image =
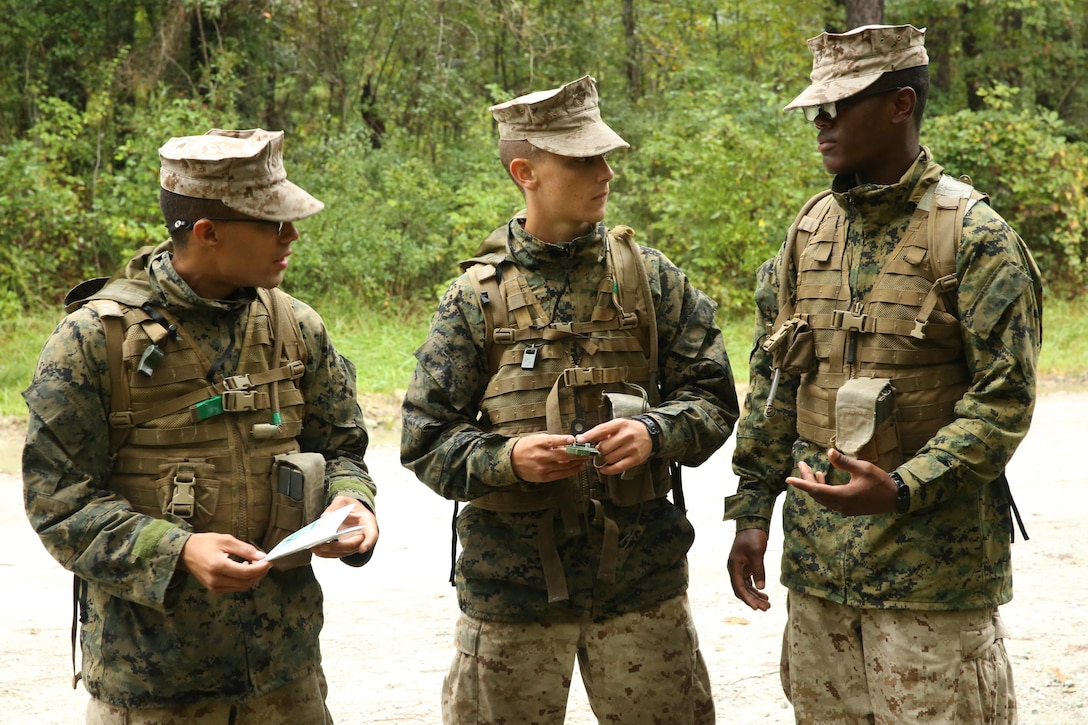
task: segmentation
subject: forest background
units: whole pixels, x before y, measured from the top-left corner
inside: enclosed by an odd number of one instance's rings
[[[1088,5],[1076,0],[101,0],[2,0],[0,99],[0,339],[0,416],[25,413],[18,392],[26,385],[41,343],[60,317],[63,294],[80,280],[110,273],[136,249],[166,238],[157,203],[158,147],[172,136],[199,134],[216,127],[284,129],[289,176],[326,203],[326,211],[303,222],[284,288],[314,304],[329,322],[338,346],[358,364],[361,391],[392,391],[406,385],[435,300],[485,235],[518,209],[522,199],[498,164],[491,104],[591,74],[598,79],[604,116],[633,146],[609,157],[616,171],[608,219],[635,227],[640,242],[662,250],[719,303],[731,356],[742,380],[748,350],[753,270],[776,250],[803,200],[827,185],[810,123],[780,109],[805,86],[812,65],[805,38],[875,21],[926,26],[933,87],[921,136],[949,173],[968,174],[1030,246],[1049,284],[1043,371],[1085,382],[1088,315],[1075,300],[1088,283]]]

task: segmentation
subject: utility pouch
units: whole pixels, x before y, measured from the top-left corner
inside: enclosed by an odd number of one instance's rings
[[[881,378],[859,378],[850,380],[838,389],[835,412],[835,432],[832,445],[846,455],[871,462],[886,471],[892,471],[904,462],[897,426],[895,392],[890,380]]]
[[[620,505],[632,505],[653,497],[637,489],[639,485],[630,482],[642,480],[642,485],[652,491],[653,486],[651,478],[648,474],[649,462],[647,461],[618,475],[601,475],[600,478],[604,481],[609,499]],[[602,422],[616,418],[629,418],[647,412],[650,408],[647,395],[641,387],[631,384],[626,384],[641,394],[633,394],[613,392],[606,392],[601,394],[600,418]]]
[[[325,458],[321,453],[297,452],[276,455],[271,469],[272,501],[269,522],[261,547],[267,552],[293,532],[317,519],[326,507],[325,474]],[[273,566],[279,569],[289,569],[309,563],[311,553],[307,550],[274,561]]]
[[[155,491],[158,504],[164,518],[176,523],[183,522],[197,534],[215,530],[212,524],[218,503],[220,482],[216,479],[214,465],[203,460],[184,459],[162,463],[159,467],[159,476],[155,482]],[[125,491],[126,495],[135,498],[136,491]],[[132,502],[138,511],[141,502],[137,500]]]
[[[772,354],[772,368],[781,370],[789,374],[801,374],[811,371],[815,363],[815,346],[813,333],[807,322],[799,317],[792,317],[762,343],[763,350]]]

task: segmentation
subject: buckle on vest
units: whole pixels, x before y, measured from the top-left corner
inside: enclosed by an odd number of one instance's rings
[[[110,425],[117,428],[130,428],[134,427],[133,414],[131,411],[117,411],[110,414],[109,419]]]
[[[260,409],[260,403],[259,392],[252,390],[231,390],[222,393],[222,410],[226,412],[246,412]]]
[[[601,369],[597,368],[570,368],[563,371],[562,375],[564,384],[568,387],[576,387],[596,384],[600,382]]]
[[[245,390],[251,389],[253,387],[249,375],[237,375],[223,379],[223,387],[228,391]]]
[[[293,360],[288,364],[290,379],[296,379],[301,378],[305,373],[305,364],[299,360]]]
[[[178,469],[173,480],[174,487],[174,493],[166,512],[181,518],[187,519],[193,517],[195,510],[195,498],[194,494],[195,480],[195,467],[179,465]]]
[[[620,317],[619,329],[626,329],[638,326],[638,316],[636,312],[627,312]]]
[[[838,329],[853,330],[861,332],[865,331],[865,323],[868,319],[868,315],[861,313],[856,313],[850,310],[833,310],[833,326]]]
[[[506,345],[514,343],[514,330],[510,328],[497,328],[493,330],[493,340],[495,344]]]

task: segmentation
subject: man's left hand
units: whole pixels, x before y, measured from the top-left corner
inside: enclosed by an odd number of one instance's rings
[[[828,485],[822,473],[814,472],[808,464],[803,461],[798,464],[802,477],[789,476],[786,483],[804,491],[820,504],[845,516],[852,516],[895,513],[896,509],[897,486],[889,474],[874,464],[849,457],[834,449],[830,449],[827,455],[832,466],[850,474],[850,480],[844,485]]]
[[[590,442],[596,445],[599,454],[593,458],[593,464],[603,474],[612,475],[619,474],[643,463],[650,457],[653,448],[653,444],[646,426],[640,421],[629,418],[616,418],[600,424],[576,437],[577,443]]]
[[[345,528],[358,525],[365,527],[360,530],[348,533],[332,541],[313,548],[312,551],[315,556],[326,558],[339,558],[353,554],[366,552],[372,549],[378,541],[379,531],[376,515],[358,500],[345,496],[336,496],[325,513],[353,504],[354,508],[347,516],[341,527]]]

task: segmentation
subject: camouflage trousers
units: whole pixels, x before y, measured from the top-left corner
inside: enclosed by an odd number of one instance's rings
[[[263,696],[240,702],[224,702],[210,701],[191,705],[166,708],[127,708],[114,706],[93,697],[89,701],[86,713],[87,725],[226,725],[331,725],[333,720],[325,705],[327,686],[323,673],[320,669]]]
[[[598,623],[520,624],[482,621],[462,614],[456,628],[457,653],[444,683],[442,699],[443,722],[447,725],[497,725],[501,723],[524,725],[563,724],[576,656],[591,707],[599,721],[635,725],[703,725],[715,722],[708,672],[698,647],[697,637],[686,594],[649,608]]]
[[[782,642],[781,682],[799,725],[831,724],[835,725],[921,723],[936,725],[1014,725],[1017,720],[1012,674],[1003,641],[1007,635],[996,608],[956,611],[885,610],[853,608],[791,590],[787,599],[788,621]]]

